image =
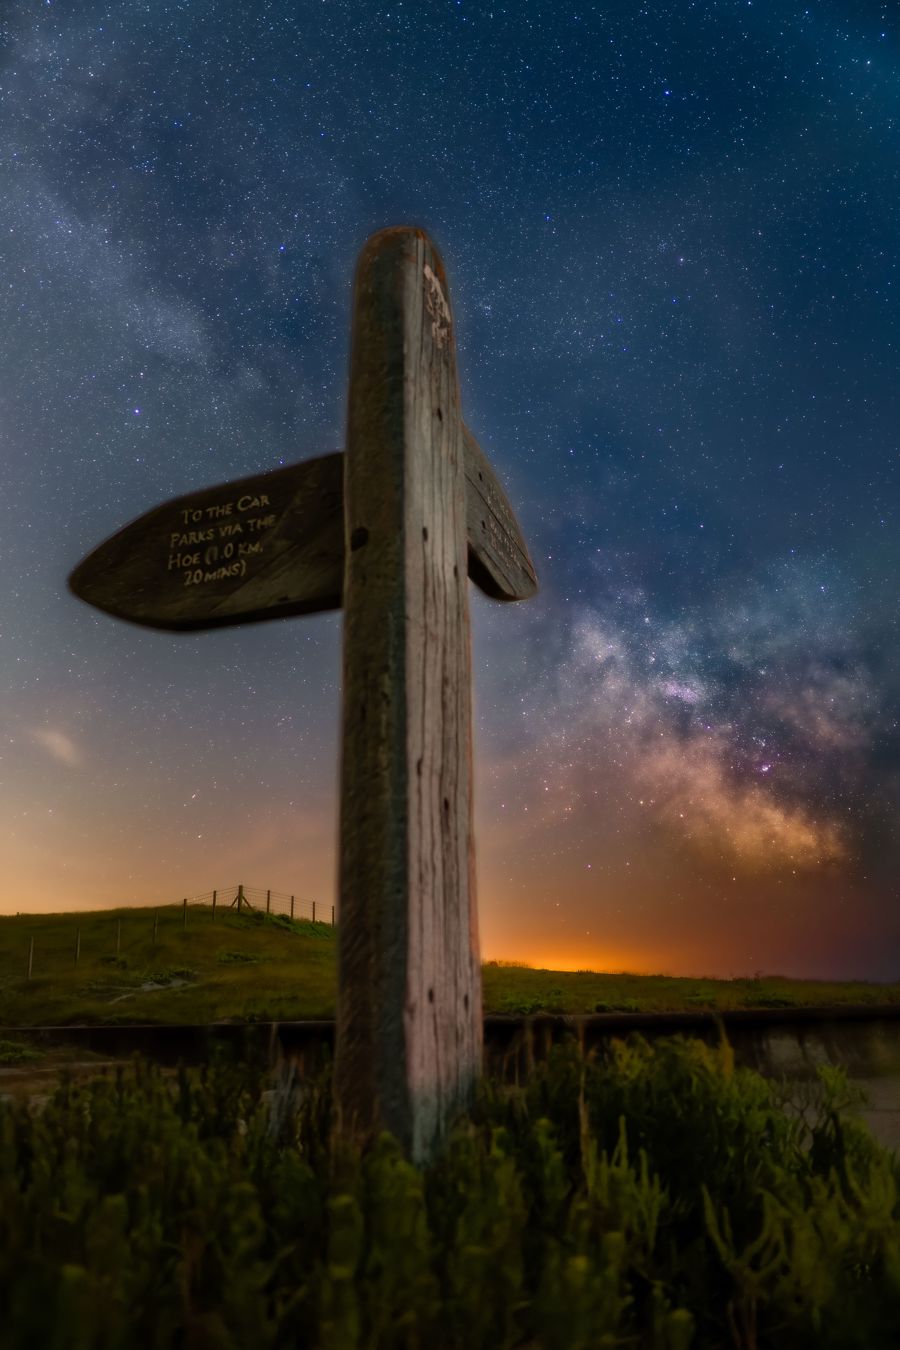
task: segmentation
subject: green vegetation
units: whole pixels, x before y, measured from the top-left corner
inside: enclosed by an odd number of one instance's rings
[[[329,925],[246,911],[218,910],[214,922],[210,907],[189,908],[185,928],[181,905],[159,908],[0,917],[0,1026],[54,1025],[87,1022],[200,1023],[225,1020],[285,1020],[333,1017],[336,991],[336,931]],[[510,962],[488,962],[484,967],[484,1011],[517,1015],[540,1012],[601,1013],[868,1004],[900,1004],[900,984],[838,983],[790,980],[775,976],[735,981],[533,969]],[[33,979],[26,980],[29,943],[34,938]],[[77,930],[81,934],[78,965],[74,960]],[[121,946],[116,954],[117,923],[121,922]],[[154,944],[154,915],[158,915],[157,940]]]
[[[305,1345],[332,1350],[594,1350],[602,1346],[652,1350],[883,1350],[896,1347],[900,1322],[900,1163],[844,1112],[853,1096],[842,1073],[823,1069],[802,1112],[788,1112],[775,1085],[733,1065],[730,1049],[672,1037],[651,1046],[638,1037],[613,1043],[606,1058],[583,1060],[573,1043],[558,1047],[521,1087],[484,1079],[471,1115],[457,1122],[441,1156],[426,1170],[411,1166],[387,1134],[364,1153],[333,1135],[328,1075],[308,1085],[297,1107],[272,1111],[266,1076],[224,1062],[171,1077],[141,1062],[80,1087],[65,1080],[41,1112],[0,1102],[0,1281],[4,1350],[131,1350],[132,1346],[278,1350]]]
[[[568,972],[534,969],[506,962],[487,962],[483,968],[484,1003],[486,1012],[520,1015],[539,1012],[564,1013],[611,1013],[722,1010],[738,1008],[884,1004],[900,1004],[900,983],[836,982],[794,980],[779,976],[763,976],[750,979],[724,980],[656,975],[604,974],[588,971]]]
[[[244,910],[219,909],[213,922],[211,907],[188,908],[185,926],[181,905],[149,909],[126,909],[40,916],[28,915],[0,917],[0,1025],[17,1026],[86,1023],[203,1023],[225,1019],[250,1020],[321,1018],[333,1015],[336,983],[334,930],[328,925]],[[34,937],[32,980],[26,980],[29,942]],[[74,964],[76,932],[80,930],[80,959]],[[122,924],[118,958],[116,944],[118,923]]]
[[[9,1067],[34,1062],[42,1057],[41,1052],[34,1047],[26,1043],[4,1039],[0,1039],[0,1066]]]

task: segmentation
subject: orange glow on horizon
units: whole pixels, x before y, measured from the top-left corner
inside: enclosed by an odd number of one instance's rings
[[[603,976],[617,975],[638,976],[658,975],[662,972],[646,969],[639,969],[633,965],[602,968],[599,962],[585,964],[584,959],[579,963],[570,963],[560,960],[547,959],[539,962],[501,962],[501,965],[508,965],[514,968],[524,968],[537,973],[545,972],[549,974],[560,973],[579,973]]]
[[[520,966],[536,971],[571,973],[578,972],[606,975],[614,974],[645,975],[657,975],[671,971],[662,969],[663,965],[671,966],[671,962],[653,962],[652,953],[618,949],[611,953],[608,949],[601,955],[583,951],[577,954],[567,952],[553,953],[545,950],[538,955],[519,954],[509,956],[494,952],[481,954],[484,964],[495,960],[502,966],[507,965],[513,968]]]

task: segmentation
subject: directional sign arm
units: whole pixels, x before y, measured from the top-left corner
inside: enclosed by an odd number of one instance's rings
[[[68,583],[75,596],[117,617],[161,630],[189,631],[334,609],[341,607],[344,563],[342,451],[187,495],[151,510],[99,545],[73,570]],[[538,589],[534,569],[512,508],[470,429],[462,425],[469,577],[490,597],[508,602],[527,598]]]
[[[538,590],[536,574],[516,518],[505,494],[481,449],[468,427],[462,424],[466,485],[466,504],[468,547],[468,576],[487,594],[497,600],[514,601],[529,598]]]
[[[211,488],[168,501],[130,524],[96,548],[71,574],[68,584],[76,596],[119,618],[163,630],[193,630],[340,608],[343,582],[343,456],[340,452]]]

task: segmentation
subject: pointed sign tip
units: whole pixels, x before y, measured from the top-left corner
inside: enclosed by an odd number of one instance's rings
[[[99,545],[71,572],[67,583],[74,596],[120,619],[168,631],[187,631],[340,608],[343,566],[342,454],[336,453],[177,498],[155,508]]]

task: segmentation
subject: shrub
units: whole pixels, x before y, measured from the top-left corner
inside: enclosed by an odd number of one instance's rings
[[[676,1038],[650,1046],[636,1036],[601,1058],[583,1058],[572,1043],[556,1047],[521,1086],[482,1079],[471,1112],[456,1123],[433,1165],[414,1168],[387,1134],[363,1152],[333,1133],[329,1074],[305,1085],[293,1107],[272,1111],[265,1073],[220,1060],[172,1079],[142,1061],[82,1086],[65,1080],[41,1113],[0,1102],[0,1297],[4,1301],[3,1350],[45,1345],[65,1350],[124,1350],[131,1346],[349,1350],[584,1350],[622,1345],[639,1350],[785,1350],[889,1350],[900,1332],[899,1165],[843,1109],[852,1101],[844,1076],[823,1070],[803,1113],[783,1110],[776,1086],[733,1064],[729,1048]]]
[[[168,967],[163,969],[146,972],[142,978],[144,982],[162,985],[170,984],[174,981],[190,981],[196,977],[196,971],[183,967]]]
[[[20,1063],[30,1062],[42,1057],[42,1052],[30,1045],[21,1042],[4,1039],[0,1039],[0,1066],[13,1066]]]
[[[513,994],[505,996],[498,1001],[497,1006],[500,1014],[526,1016],[541,1013],[561,1014],[565,1011],[562,989],[548,989],[541,993],[537,993],[531,997],[525,995]]]

